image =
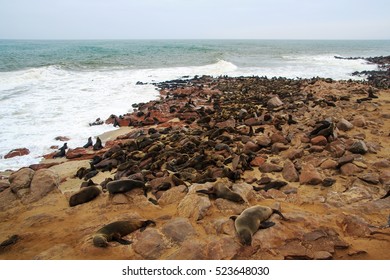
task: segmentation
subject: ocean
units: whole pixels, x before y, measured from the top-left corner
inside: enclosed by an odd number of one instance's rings
[[[271,77],[280,76],[291,78],[309,78],[317,76],[336,79],[360,79],[351,75],[354,71],[373,70],[377,67],[362,60],[337,60],[333,56],[354,57],[368,57],[389,55],[390,41],[305,41],[261,40],[136,40],[56,41],[32,41],[0,40],[0,172],[9,169],[14,170],[40,161],[42,155],[53,151],[50,147],[54,145],[62,146],[63,143],[55,140],[56,136],[65,136],[71,138],[67,143],[70,148],[82,146],[90,135],[94,137],[100,134],[115,129],[112,125],[88,126],[97,118],[106,119],[112,114],[120,115],[133,111],[131,104],[147,101],[158,98],[158,91],[151,83],[180,78],[184,76],[209,75],[250,76],[254,75]],[[17,148],[28,148],[31,153],[26,156],[5,159],[4,156],[11,150]],[[146,84],[137,85],[138,81]]]

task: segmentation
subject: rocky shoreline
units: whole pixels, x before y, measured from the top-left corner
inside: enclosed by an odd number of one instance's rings
[[[4,176],[0,188],[0,236],[5,243],[0,248],[0,258],[7,259],[390,259],[389,246],[390,183],[389,136],[390,130],[389,57],[368,60],[383,65],[381,70],[362,74],[369,75],[367,81],[337,81],[322,78],[298,79],[255,77],[197,77],[159,83],[161,98],[144,104],[132,104],[136,112],[120,116],[112,116],[105,121],[121,127],[121,133],[104,142],[104,147],[93,147],[69,149],[64,158],[54,159],[51,153],[44,162]],[[258,231],[253,235],[251,246],[243,246],[231,217],[254,205],[270,206],[282,212],[287,221],[273,215],[270,219],[275,225]],[[92,242],[92,234],[108,223],[129,218],[151,219],[157,224],[142,231],[135,231],[126,237],[134,243],[126,246],[112,241],[107,248],[96,248]],[[91,186],[95,189],[90,199],[69,206],[69,198]],[[234,201],[211,191],[222,186],[242,198]],[[125,179],[129,183],[123,190],[110,187],[110,182]]]

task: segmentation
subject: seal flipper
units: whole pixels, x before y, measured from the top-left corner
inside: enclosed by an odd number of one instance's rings
[[[271,227],[275,225],[275,223],[270,221],[264,221],[259,225],[259,229],[265,229]]]
[[[278,210],[276,209],[272,209],[272,213],[275,214],[279,215],[283,220],[287,221],[288,219],[284,217],[282,213]]]
[[[133,243],[132,241],[121,238],[115,238],[117,237],[113,238],[113,241],[115,241],[123,245],[129,245]]]

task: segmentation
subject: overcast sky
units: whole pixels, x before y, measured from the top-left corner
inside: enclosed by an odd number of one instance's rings
[[[390,0],[231,0],[0,0],[0,39],[390,39]]]

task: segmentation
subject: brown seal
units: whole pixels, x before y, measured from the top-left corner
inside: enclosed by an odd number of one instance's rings
[[[85,187],[83,188],[79,191],[71,196],[69,202],[70,207],[71,207],[88,202],[92,200],[98,196],[101,192],[99,188],[95,186],[88,186],[90,187]]]
[[[199,193],[203,193],[209,195],[209,197],[214,198],[223,198],[232,201],[240,203],[244,203],[245,201],[238,193],[234,192],[227,187],[221,182],[216,182],[210,189],[204,190],[198,190],[195,192]]]
[[[126,240],[121,238],[138,229],[142,231],[149,225],[155,225],[155,222],[151,220],[137,219],[128,219],[130,220],[117,221],[109,224],[103,227],[94,234],[93,239],[93,244],[98,247],[108,247],[108,242],[112,241],[116,241],[122,244],[126,245],[131,244],[131,241]]]
[[[133,189],[138,188],[145,190],[145,183],[141,181],[129,179],[122,179],[120,180],[115,180],[107,183],[106,187],[110,194],[122,193],[127,192]]]
[[[270,218],[273,214],[277,214],[282,217],[283,220],[287,220],[282,214],[279,210],[273,209],[269,207],[257,205],[258,206],[253,206],[246,209],[237,217],[233,216],[230,218],[235,219],[235,228],[239,236],[241,242],[245,245],[251,245],[252,237],[259,229],[266,228],[273,226],[275,224],[272,222],[266,222],[266,220]]]

